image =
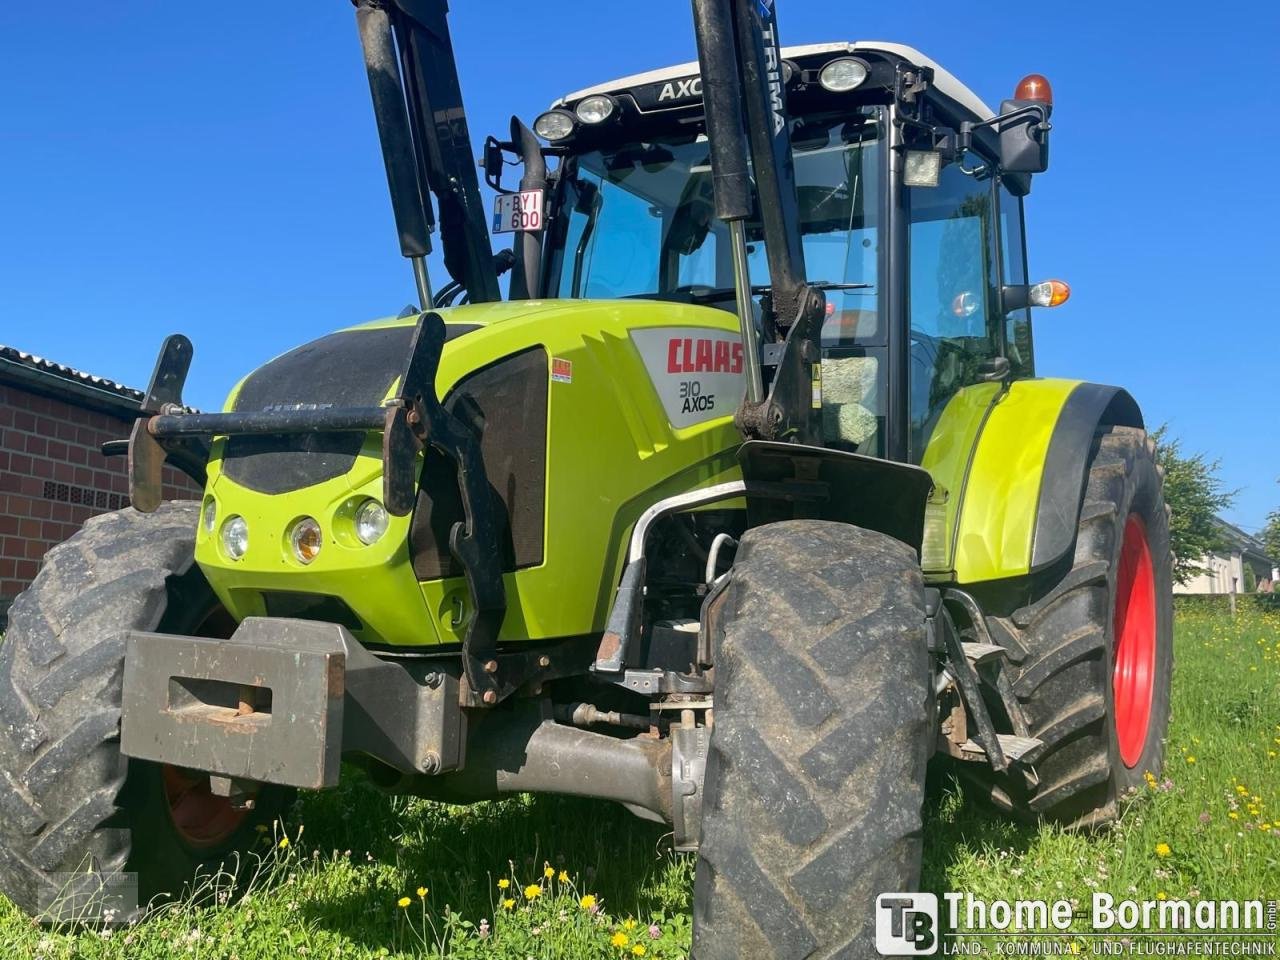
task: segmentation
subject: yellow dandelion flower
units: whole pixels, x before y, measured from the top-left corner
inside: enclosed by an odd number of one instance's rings
[[[510,910],[514,908],[516,902],[514,898],[509,898],[503,900],[501,905],[504,910]]]
[[[629,938],[623,933],[619,931],[614,933],[610,941],[613,946],[619,948],[625,948],[629,942]]]
[[[1239,820],[1239,814],[1235,811],[1231,811],[1228,813],[1228,817],[1233,820]]]
[[[546,865],[543,872],[545,878],[550,879],[555,876],[555,869],[549,865]]]
[[[569,874],[565,870],[561,870],[559,873],[557,878],[559,883],[568,883],[570,880]]]
[[[419,886],[416,891],[417,896],[421,899],[425,898],[429,891],[427,887],[423,886]]]
[[[531,884],[524,888],[523,893],[526,899],[532,900],[537,898],[542,894],[542,889],[539,885]]]
[[[281,849],[287,849],[290,843],[288,837],[282,837],[277,845]]]
[[[1167,896],[1166,892],[1162,890],[1157,893],[1156,898],[1162,901],[1167,900]]]
[[[506,878],[502,878],[497,881],[497,887],[502,890],[507,890],[510,886],[510,880]]]
[[[1154,850],[1157,856],[1163,858],[1169,857],[1172,853],[1171,848],[1168,844],[1164,842],[1156,843]]]
[[[636,943],[631,949],[631,953],[636,956],[644,956],[647,952],[646,948],[641,944]]]
[[[1189,764],[1196,764],[1196,757],[1193,755],[1188,755],[1186,758],[1186,762]]]
[[[400,908],[406,908],[411,904],[411,899],[407,896],[403,896],[398,899],[397,904]]]
[[[637,924],[636,920],[629,918],[622,923],[623,930],[630,931],[636,928]]]
[[[1265,832],[1271,829],[1271,823],[1259,823],[1259,829]]]
[[[580,898],[579,903],[580,907],[585,910],[589,910],[596,905],[597,901],[596,897],[591,894],[586,894]]]

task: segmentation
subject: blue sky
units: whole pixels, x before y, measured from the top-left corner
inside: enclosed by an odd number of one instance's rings
[[[414,298],[411,274],[398,254],[349,0],[280,0],[252,5],[68,0],[58,4],[0,4],[0,341],[141,387],[163,335],[182,330],[197,344],[188,399],[211,408],[240,375],[291,345],[359,320],[395,312]],[[1052,170],[1037,181],[1028,206],[1032,274],[1065,278],[1074,288],[1069,305],[1037,314],[1039,371],[1128,386],[1153,424],[1167,422],[1188,448],[1222,458],[1222,475],[1241,497],[1227,518],[1253,530],[1280,501],[1280,334],[1277,330],[1280,138],[1271,108],[1280,9],[1269,3],[1219,3],[1212,8],[1186,3],[1072,3],[1011,5],[850,3],[846,0],[779,0],[782,40],[883,39],[913,44],[948,67],[990,103],[999,103],[1027,71],[1045,72],[1057,94]],[[568,0],[542,7],[510,0],[455,0],[452,20],[474,139],[505,131],[511,112],[531,119],[559,94],[597,81],[694,58],[688,0],[626,4]]]

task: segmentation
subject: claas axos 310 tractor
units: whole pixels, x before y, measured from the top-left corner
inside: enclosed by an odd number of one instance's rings
[[[192,412],[181,397],[193,346],[181,335],[166,340],[128,447],[132,508],[97,518],[49,555],[34,585],[15,602],[0,653],[0,883],[23,909],[51,918],[117,901],[115,877],[134,876],[144,902],[248,845],[257,825],[282,815],[294,790],[333,787],[347,761],[387,790],[459,803],[534,790],[613,800],[671,827],[675,848],[697,852],[694,952],[698,958],[869,954],[876,896],[919,883],[925,763],[939,753],[1003,809],[1083,826],[1114,818],[1118,795],[1161,766],[1171,671],[1170,552],[1160,476],[1138,406],[1122,388],[1035,376],[1030,310],[1065,300],[1064,284],[1028,282],[1022,210],[1034,176],[1047,169],[1052,98],[1044,77],[1029,76],[995,112],[939,65],[905,45],[859,42],[780,48],[774,4],[752,0],[692,0],[699,61],[573,92],[474,159],[442,0],[357,0],[356,10],[402,251],[413,265],[422,307],[330,334],[278,357],[238,382],[221,413]],[[182,468],[205,488],[201,503],[160,502],[162,465]],[[436,238],[449,279],[433,292],[425,262]],[[480,207],[479,171],[499,194],[492,220]],[[514,242],[495,256],[489,226]]]

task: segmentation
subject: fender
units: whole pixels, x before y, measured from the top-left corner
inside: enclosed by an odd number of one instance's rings
[[[923,462],[947,492],[943,502],[930,507],[940,510],[942,522],[928,531],[925,553],[930,560],[925,569],[934,578],[969,584],[1027,575],[1054,563],[1073,547],[1095,435],[1101,425],[1143,426],[1142,414],[1133,398],[1121,388],[1070,380],[1040,379],[1015,382],[984,405],[977,393],[991,388],[985,384],[962,391],[951,401],[966,413],[950,419],[973,439],[966,443],[955,436],[938,438],[945,445],[942,454],[935,453],[932,437]],[[963,396],[972,390],[976,395],[966,401]]]
[[[763,497],[749,487],[746,494],[749,526],[803,517],[846,523],[883,533],[898,539],[920,553],[924,534],[926,503],[934,484],[928,472],[920,467],[821,447],[793,443],[751,440],[743,444],[737,455],[746,482],[774,488],[773,495]]]
[[[1100,426],[1124,426],[1141,428],[1145,426],[1140,409],[1130,394],[1122,388],[1082,382],[1071,392],[1054,428],[1045,462],[1036,513],[1036,525],[1031,548],[1030,570],[1034,572],[1052,564],[1074,546],[1095,436]]]

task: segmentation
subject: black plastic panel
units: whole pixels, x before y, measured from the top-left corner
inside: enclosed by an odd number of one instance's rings
[[[233,408],[237,413],[273,409],[322,409],[330,407],[376,406],[381,403],[392,383],[402,375],[415,327],[407,326],[337,332],[292,350],[259,368],[243,383]],[[349,472],[366,437],[357,433],[320,433],[281,436],[244,436],[228,438],[223,450],[223,472],[235,483],[261,493],[278,494],[327,481]],[[447,326],[447,340],[477,328],[462,324]]]
[[[444,404],[450,412],[476,424],[481,431],[481,453],[489,482],[493,508],[498,512],[502,527],[503,571],[539,565],[543,561],[544,544],[547,411],[549,367],[546,350],[537,347],[506,358],[465,378],[451,391]],[[464,520],[454,463],[436,450],[428,448],[420,491],[411,526],[410,548],[415,574],[422,581],[463,575],[463,570],[449,551],[449,534],[454,524]]]

